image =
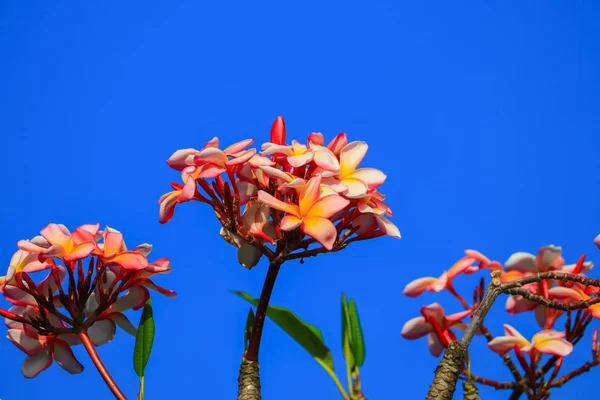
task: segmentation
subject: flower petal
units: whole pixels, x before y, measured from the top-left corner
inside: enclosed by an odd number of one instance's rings
[[[387,177],[384,173],[377,169],[373,168],[361,168],[345,176],[344,179],[356,179],[361,181],[365,183],[369,189],[373,189],[383,184]]]
[[[135,337],[137,334],[137,329],[129,320],[124,314],[120,313],[112,313],[109,317],[113,322],[126,332]]]
[[[186,167],[193,164],[193,156],[199,152],[198,150],[191,148],[186,149],[182,149],[178,150],[172,154],[170,158],[167,160],[167,164],[173,169],[181,171]]]
[[[264,191],[260,190],[257,195],[259,200],[266,204],[270,207],[274,209],[288,213],[294,215],[299,218],[301,217],[298,206],[292,204],[286,203],[276,198]]]
[[[51,366],[52,362],[52,357],[50,353],[50,349],[46,348],[40,352],[35,355],[27,357],[24,361],[22,365],[22,373],[25,378],[32,378],[36,377],[39,373],[45,370]]]
[[[339,170],[340,166],[339,162],[336,156],[330,150],[323,146],[312,143],[310,147],[315,152],[313,161],[316,165],[324,170],[329,171],[335,171]]]
[[[360,163],[363,159],[366,154],[368,147],[367,143],[362,141],[356,141],[347,145],[341,150],[340,155],[340,170],[342,177],[350,173],[355,171]]]
[[[516,252],[510,256],[508,260],[504,264],[507,271],[533,272],[537,272],[537,268],[536,259],[534,255],[529,253],[523,252]]]
[[[291,214],[288,214],[282,218],[280,225],[280,229],[284,231],[290,231],[300,226],[303,221],[303,220]]]
[[[433,331],[433,328],[431,324],[425,321],[424,317],[415,317],[406,322],[401,330],[401,334],[403,338],[411,340],[413,339],[417,339]]]
[[[121,312],[130,309],[136,310],[144,306],[144,305],[150,296],[148,290],[141,286],[136,285],[136,286],[131,287],[125,295],[118,298],[114,305],[110,307],[111,312]]]
[[[432,333],[430,333],[427,338],[428,340],[428,347],[431,354],[435,357],[439,357],[443,352],[445,348],[443,344],[441,343],[436,334]]]
[[[56,339],[53,344],[54,346],[53,352],[54,358],[58,365],[60,366],[68,372],[72,374],[78,374],[82,372],[84,368],[82,364],[76,359],[74,354],[72,350],[66,342]]]
[[[438,279],[433,277],[422,277],[424,278],[419,278],[407,284],[403,290],[403,294],[409,297],[416,297],[422,294],[423,292],[431,290],[432,286]]]
[[[272,143],[281,145],[285,144],[286,135],[286,131],[285,124],[283,117],[278,116],[272,125],[270,133],[270,140]]]
[[[112,320],[108,319],[104,319],[95,321],[92,325],[87,331],[90,339],[95,346],[100,346],[109,342],[114,338],[116,331],[116,325]]]
[[[296,168],[301,167],[313,160],[314,156],[314,151],[310,150],[302,154],[296,155],[292,155],[287,157],[287,161],[291,166]]]
[[[320,194],[321,176],[317,175],[309,180],[306,184],[302,189],[299,196],[299,210],[301,216],[308,216],[309,212],[315,203],[319,198]]]
[[[304,233],[312,237],[328,250],[332,249],[334,243],[337,238],[337,231],[334,225],[329,219],[320,217],[309,217],[304,220],[301,228]]]
[[[348,206],[350,202],[346,199],[336,194],[331,194],[320,198],[309,208],[307,213],[305,214],[306,218],[316,217],[329,218],[338,212],[342,210]]]
[[[252,139],[246,139],[236,143],[229,146],[223,150],[224,153],[229,155],[241,152],[242,151],[247,147],[253,143],[255,139],[250,138]]]
[[[107,260],[106,263],[108,265],[113,265],[115,264],[129,270],[138,270],[146,268],[148,265],[148,261],[146,257],[142,254],[138,252],[130,251],[122,252],[112,258]]]
[[[347,190],[344,194],[345,197],[350,198],[361,198],[367,196],[368,187],[366,183],[357,179],[345,178],[340,181],[347,189]]]
[[[38,340],[27,335],[23,329],[8,329],[7,332],[7,338],[14,344],[24,352],[30,355],[34,355],[38,353],[42,348],[43,343]]]
[[[519,346],[522,342],[519,338],[511,336],[498,336],[490,341],[488,344],[489,348],[493,351],[500,354],[504,354],[513,349],[515,345]]]
[[[340,133],[326,146],[337,156],[338,156],[344,147],[348,144],[347,135],[344,133]]]

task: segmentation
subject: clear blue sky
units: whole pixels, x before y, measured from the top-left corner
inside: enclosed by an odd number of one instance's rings
[[[322,131],[328,140],[343,130],[354,140],[367,140],[371,148],[365,162],[389,174],[384,190],[404,238],[358,243],[339,253],[287,264],[282,271],[271,302],[289,307],[322,329],[341,374],[344,370],[340,347],[339,295],[344,290],[358,301],[367,340],[367,360],[362,372],[364,391],[370,399],[424,398],[437,360],[428,354],[425,339],[407,342],[399,334],[404,322],[418,313],[419,306],[441,300],[450,313],[460,309],[443,294],[408,300],[400,294],[405,284],[416,277],[438,274],[462,255],[463,248],[475,248],[502,262],[517,250],[535,252],[540,245],[563,245],[567,261],[574,262],[582,252],[600,262],[592,240],[600,230],[599,194],[600,102],[599,3],[591,2],[530,1],[526,2],[309,1],[295,2],[106,1],[0,2],[0,184],[3,188],[0,216],[0,254],[7,264],[19,239],[32,237],[50,221],[70,226],[96,222],[122,230],[130,246],[145,241],[155,244],[154,255],[171,257],[174,273],[157,281],[181,294],[175,300],[154,296],[158,342],[147,369],[147,399],[192,398],[234,399],[247,304],[227,292],[236,288],[258,295],[266,269],[264,264],[249,272],[237,264],[234,250],[218,236],[218,226],[209,209],[198,204],[183,205],[168,225],[158,225],[158,199],[179,176],[164,163],[175,149],[201,146],[216,134],[227,144],[250,136],[267,142],[270,124],[278,114],[285,116],[289,135],[304,140],[309,132]],[[261,351],[264,399],[335,399],[339,395],[326,373],[276,326],[268,322]],[[34,399],[60,389],[84,393],[87,400],[110,398],[110,393],[80,347],[75,349],[87,369],[82,376],[71,376],[55,365],[31,382],[22,378],[19,367],[25,355],[4,339],[0,343],[1,399]],[[131,360],[134,340],[121,331],[115,341],[98,350],[127,394],[133,398],[138,387]],[[475,342],[474,372],[493,378],[509,379],[506,369],[478,338]],[[599,369],[556,392],[554,399],[571,399],[598,381]],[[589,358],[589,336],[565,363],[565,371]],[[499,303],[487,322],[498,335],[505,315]],[[516,318],[509,320],[526,335],[534,333],[534,318]],[[484,399],[504,399],[506,394],[484,389]],[[476,278],[461,279],[458,286],[470,289]]]

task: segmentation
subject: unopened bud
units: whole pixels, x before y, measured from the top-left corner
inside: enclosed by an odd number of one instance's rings
[[[241,265],[248,269],[250,269],[257,265],[260,260],[262,253],[255,247],[250,244],[244,243],[238,250],[238,260]]]
[[[594,244],[599,248],[600,248],[600,233],[594,240]]]

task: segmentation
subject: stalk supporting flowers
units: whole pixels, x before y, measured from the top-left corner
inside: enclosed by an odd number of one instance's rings
[[[368,145],[362,141],[349,142],[346,134],[342,132],[326,145],[323,134],[316,132],[309,134],[305,143],[294,140],[287,144],[285,123],[282,117],[277,117],[271,128],[270,141],[265,143],[258,149],[250,147],[255,139],[245,139],[220,150],[220,140],[216,137],[206,143],[202,149],[189,148],[178,150],[167,160],[167,165],[181,173],[181,183],[171,182],[173,190],[160,198],[159,222],[166,223],[171,219],[178,204],[193,201],[208,204],[214,211],[220,226],[220,236],[236,248],[239,263],[247,269],[253,269],[264,256],[270,264],[258,305],[248,348],[240,372],[253,374],[252,383],[258,375],[258,354],[264,321],[277,274],[283,262],[342,250],[351,243],[387,235],[400,238],[400,231],[389,219],[393,214],[379,189],[386,179],[386,175],[377,169],[358,167],[368,151]],[[245,377],[241,376],[239,382],[246,382]],[[254,384],[247,386],[261,388]]]
[[[117,385],[108,371],[101,360],[96,350],[94,345],[89,337],[86,332],[81,332],[79,335],[83,345],[97,369],[116,399],[121,400],[126,400],[126,397]]]

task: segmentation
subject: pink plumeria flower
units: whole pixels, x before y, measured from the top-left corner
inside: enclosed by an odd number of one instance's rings
[[[38,304],[34,297],[26,292],[18,286],[11,284],[7,284],[0,288],[0,291],[8,301],[15,305],[24,306],[30,306],[37,307]],[[59,265],[57,266],[53,266],[57,273],[59,281],[57,282],[54,275],[50,273],[40,282],[35,287],[38,293],[46,295],[50,292],[54,293],[66,275],[66,269]],[[22,283],[28,286],[26,282]]]
[[[46,336],[40,335],[32,328],[28,325],[6,319],[6,324],[8,328],[7,336],[10,341],[28,355],[22,365],[22,373],[27,378],[33,378],[43,371],[49,368],[54,360],[60,366],[68,372],[72,374],[77,374],[83,372],[83,366],[75,357],[71,349],[72,345],[80,344],[78,338],[74,335],[68,335]],[[27,318],[31,317],[35,318],[39,318],[37,311],[32,306],[14,306],[9,310],[13,313]],[[67,327],[51,313],[48,317],[52,325],[58,328],[62,328]]]
[[[110,265],[114,264],[119,265],[128,270],[137,270],[146,268],[148,265],[148,261],[145,255],[140,252],[135,250],[131,251],[127,251],[123,238],[122,232],[109,227],[106,228],[103,232],[103,243],[98,244],[96,249],[92,254],[97,256],[103,261],[105,265]]]
[[[507,324],[503,324],[504,328],[505,336],[499,336],[488,342],[489,348],[493,351],[500,354],[504,354],[517,347],[525,352],[529,352],[536,350],[541,353],[554,355],[563,357],[571,353],[573,349],[573,344],[564,339],[565,333],[550,329],[541,331],[535,334],[530,342],[513,327]]]
[[[279,145],[267,142],[262,145],[262,151],[261,155],[265,156],[270,155],[284,157],[287,162],[293,167],[298,168],[310,163],[315,158],[315,152],[305,145],[300,143],[296,140],[292,140],[292,144],[290,146],[284,145]]]
[[[124,295],[119,297],[116,302],[101,313],[87,331],[89,338],[96,347],[110,342],[114,337],[116,333],[116,327],[118,326],[126,332],[133,336],[137,335],[137,329],[123,313],[130,309],[137,310],[144,306],[150,295],[146,288],[139,286],[133,286]],[[96,311],[99,306],[96,291],[89,296],[85,310],[86,316],[89,316]],[[112,271],[106,271],[102,280],[102,284],[103,290],[108,290],[117,277]],[[113,294],[116,289],[113,285]]]
[[[593,297],[597,296],[600,291],[600,289],[595,287],[586,286],[576,283],[573,287],[557,286],[549,289],[549,296],[554,299],[565,301],[583,301],[588,300]],[[594,318],[600,319],[600,302],[589,307],[586,311],[590,312]]]
[[[45,258],[58,257],[65,261],[71,261],[81,259],[87,257],[96,247],[96,235],[99,229],[99,224],[91,224],[83,225],[75,229],[72,234],[64,225],[51,223],[41,231],[41,236],[37,236],[30,241],[26,240],[22,240],[17,243],[18,247],[22,250],[33,253],[38,253],[42,262]]]
[[[440,292],[450,285],[453,279],[460,274],[470,274],[478,271],[483,268],[494,270],[502,268],[498,262],[492,261],[481,253],[475,250],[465,250],[466,255],[455,263],[448,271],[444,271],[441,276],[437,278],[433,277],[427,277],[419,278],[407,284],[403,291],[404,294],[410,297],[417,297],[426,291],[433,292]]]
[[[517,252],[511,255],[504,264],[506,272],[502,274],[501,280],[504,282],[516,279],[536,273],[560,269],[566,264],[562,256],[562,248],[550,245],[540,248],[537,256],[526,252]]]
[[[52,259],[48,259],[42,262],[38,258],[38,254],[28,252],[21,250],[17,250],[11,258],[6,276],[0,277],[0,286],[4,286],[7,284],[14,282],[14,274],[23,272],[30,273],[44,270],[50,268],[54,265],[54,261]]]
[[[345,147],[348,143],[347,135],[344,133],[339,133],[327,146],[327,148],[331,150],[337,157],[339,157],[341,152]]]
[[[359,237],[379,230],[383,234],[397,238],[401,238],[401,234],[396,225],[382,215],[376,214],[363,214],[352,221],[351,226],[354,227],[358,227],[356,233]]]
[[[267,224],[271,224],[269,220],[271,210],[268,205],[260,201],[252,199],[248,204],[242,216],[243,222],[249,233],[256,237],[270,242],[271,244],[275,244],[274,238],[266,234],[264,230]]]
[[[172,168],[179,171],[183,171],[186,167],[194,166],[194,156],[201,151],[191,148],[182,149],[175,151],[167,161],[167,164]],[[219,139],[215,137],[206,143],[202,150],[209,148],[218,148],[219,144]]]
[[[334,173],[323,173],[323,177],[332,177],[331,180],[339,182],[347,188],[344,197],[354,199],[368,196],[369,190],[374,189],[381,185],[385,180],[387,176],[382,172],[374,168],[358,168],[358,166],[365,156],[369,146],[364,142],[360,141],[356,141],[345,146],[340,153],[340,168],[338,172]]]
[[[197,189],[196,187],[195,180],[191,177],[186,177],[185,181],[185,185],[178,184],[174,182],[170,183],[174,191],[169,192],[161,196],[158,202],[160,207],[159,214],[159,222],[162,224],[166,223],[171,220],[174,214],[175,206],[180,203],[188,202],[192,200]]]
[[[247,139],[236,143],[222,150],[215,147],[207,147],[194,155],[194,163],[197,168],[196,172],[192,174],[195,179],[202,178],[214,178],[220,175],[228,169],[242,164],[246,162],[256,155],[256,149],[244,150],[255,141],[252,139]]]
[[[401,334],[405,339],[414,340],[427,335],[429,351],[433,356],[438,357],[443,351],[445,346],[436,333],[433,324],[436,323],[446,337],[444,339],[445,341],[457,339],[451,329],[455,329],[464,330],[467,325],[461,321],[466,317],[472,315],[472,310],[468,310],[449,315],[445,315],[443,307],[437,303],[433,303],[420,309],[422,316],[414,318],[406,322],[402,329]]]
[[[258,193],[258,199],[272,208],[287,213],[281,221],[280,229],[286,231],[290,231],[299,227],[306,234],[312,237],[328,250],[331,250],[337,237],[337,230],[329,218],[349,205],[349,201],[336,194],[331,194],[320,197],[321,176],[319,175],[310,179],[300,193],[298,205],[286,203],[261,190]]]

